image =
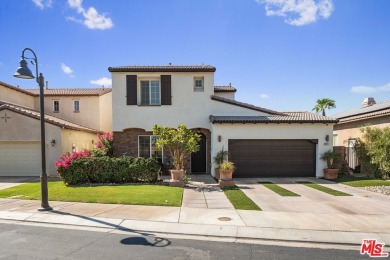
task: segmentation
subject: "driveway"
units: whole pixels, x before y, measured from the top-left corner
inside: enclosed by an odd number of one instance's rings
[[[389,196],[384,195],[324,180],[315,178],[249,178],[247,179],[242,178],[235,179],[236,183],[248,197],[249,197],[265,211],[290,212],[332,213],[357,214],[390,215],[390,200]],[[297,183],[299,181],[307,181],[315,183],[349,194],[353,196],[334,196]],[[281,196],[260,184],[257,182],[271,182],[300,195],[299,197],[285,197]]]
[[[0,190],[20,185],[25,183],[39,181],[39,177],[0,177]]]

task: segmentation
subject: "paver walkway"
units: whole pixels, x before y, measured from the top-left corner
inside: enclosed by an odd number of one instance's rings
[[[184,189],[182,207],[202,208],[217,209],[234,209],[233,205],[229,201],[224,193],[214,179],[210,175],[202,174],[197,175],[188,175],[191,180],[189,187],[185,187]]]

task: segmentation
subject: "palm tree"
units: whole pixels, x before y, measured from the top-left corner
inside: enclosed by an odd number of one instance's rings
[[[318,112],[322,111],[322,115],[325,116],[326,116],[325,111],[325,109],[331,109],[336,107],[335,102],[336,101],[326,98],[322,98],[324,99],[318,99],[316,105],[312,110],[315,110],[318,114]]]

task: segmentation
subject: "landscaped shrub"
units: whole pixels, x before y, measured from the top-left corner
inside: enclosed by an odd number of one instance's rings
[[[157,161],[151,158],[139,158],[125,157],[116,158],[105,156],[101,157],[82,157],[71,160],[67,167],[61,166],[58,167],[58,172],[66,184],[70,185],[94,183],[120,183],[143,182],[153,182],[157,181],[157,172],[159,168]]]
[[[113,136],[109,133],[107,132],[102,135],[98,134],[97,135],[99,140],[96,144],[95,148],[91,150],[93,156],[95,157],[108,156],[112,157],[113,155]]]
[[[389,178],[390,170],[390,128],[386,127],[383,129],[370,127],[368,126],[363,128],[362,127],[363,138],[357,142],[355,146],[356,152],[357,150],[358,157],[362,164],[362,166],[377,178],[381,178],[385,179]]]

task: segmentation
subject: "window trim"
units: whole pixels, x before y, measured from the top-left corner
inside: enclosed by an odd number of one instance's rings
[[[140,137],[149,137],[149,157],[147,158],[154,158],[151,156],[152,150],[152,146],[151,137],[159,137],[156,135],[138,135],[137,141],[138,145],[138,157],[142,157],[140,155]],[[164,159],[164,150],[165,149],[161,148],[162,158],[162,162]]]
[[[80,113],[80,100],[73,100],[73,112],[76,113]],[[76,102],[78,102],[78,108],[76,111]]]
[[[162,101],[161,100],[161,79],[157,77],[149,77],[141,78],[143,77],[138,77],[138,81],[137,88],[138,92],[137,103],[138,106],[161,106]],[[151,88],[152,88],[151,83],[151,81],[157,81],[159,84],[159,104],[151,104],[152,97],[152,93]],[[141,82],[144,81],[148,81],[149,83],[149,104],[142,104],[142,87]]]
[[[53,100],[53,113],[59,113],[60,111],[60,104],[59,100]],[[56,102],[58,102],[58,110],[54,109],[56,108],[55,103]]]
[[[204,92],[204,76],[194,76],[193,81],[193,86],[194,92]],[[196,82],[198,81],[201,80],[202,84],[202,86],[201,87],[197,86],[196,87]]]

